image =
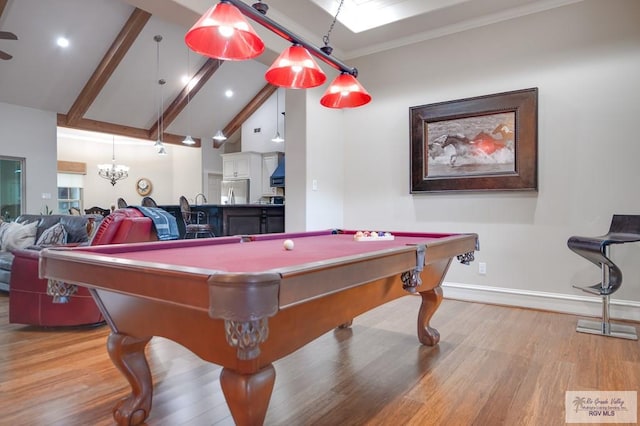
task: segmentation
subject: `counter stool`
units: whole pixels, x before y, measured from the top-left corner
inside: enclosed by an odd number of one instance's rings
[[[586,287],[572,286],[588,293],[602,296],[602,321],[578,320],[577,331],[580,332],[636,340],[638,339],[635,327],[616,324],[610,324],[609,311],[610,295],[620,288],[622,281],[622,273],[618,266],[610,259],[609,250],[610,245],[640,241],[640,215],[619,215],[615,214],[612,219],[609,231],[606,235],[595,237],[572,236],[567,242],[568,248],[601,268],[602,274],[602,282]]]
[[[179,203],[183,220],[185,227],[185,239],[214,237],[213,229],[209,221],[208,214],[202,211],[192,211],[187,199],[183,195],[179,199]]]

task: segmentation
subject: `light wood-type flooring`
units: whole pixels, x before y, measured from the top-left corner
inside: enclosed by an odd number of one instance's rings
[[[276,381],[265,425],[565,425],[565,390],[640,390],[640,342],[576,333],[576,316],[514,308],[463,302],[445,299],[431,322],[441,333],[440,345],[429,347],[420,345],[416,336],[416,318],[420,297],[407,296],[355,318],[352,328],[332,331],[275,364]],[[111,411],[117,400],[128,393],[128,384],[112,364],[105,349],[108,326],[85,329],[42,329],[8,323],[8,296],[4,292],[0,296],[0,425],[112,425]],[[154,337],[146,350],[155,384],[152,412],[146,425],[233,425],[219,384],[220,367],[202,361],[184,348],[168,340]]]

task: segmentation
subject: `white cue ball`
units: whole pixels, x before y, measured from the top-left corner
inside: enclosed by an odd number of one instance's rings
[[[288,239],[284,241],[283,245],[286,250],[293,250],[294,246],[294,242],[292,240]]]

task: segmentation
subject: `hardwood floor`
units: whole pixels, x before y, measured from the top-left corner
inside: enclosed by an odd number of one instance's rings
[[[416,317],[420,301],[418,297],[407,296],[354,319],[353,327],[330,332],[293,354],[275,363],[276,383],[266,419],[268,425],[565,425],[565,390],[636,390],[640,388],[640,342],[577,333],[575,316],[513,308],[470,303],[445,299],[431,323],[441,332],[441,343],[433,348],[419,345],[416,335]],[[85,329],[41,329],[8,323],[8,295],[0,292],[0,425],[112,425],[111,411],[117,400],[128,393],[128,385],[110,361],[105,348],[108,327]],[[218,381],[220,367],[204,362],[179,345],[162,338],[153,338],[147,350],[155,385],[153,407],[147,425],[233,425]]]

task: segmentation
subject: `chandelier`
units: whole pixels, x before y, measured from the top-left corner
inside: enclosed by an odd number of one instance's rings
[[[116,183],[116,182],[123,179],[127,178],[128,176],[129,167],[122,165],[116,165],[115,156],[115,137],[113,137],[112,142],[112,164],[98,164],[98,172],[99,176],[105,179],[109,180],[113,187]]]

